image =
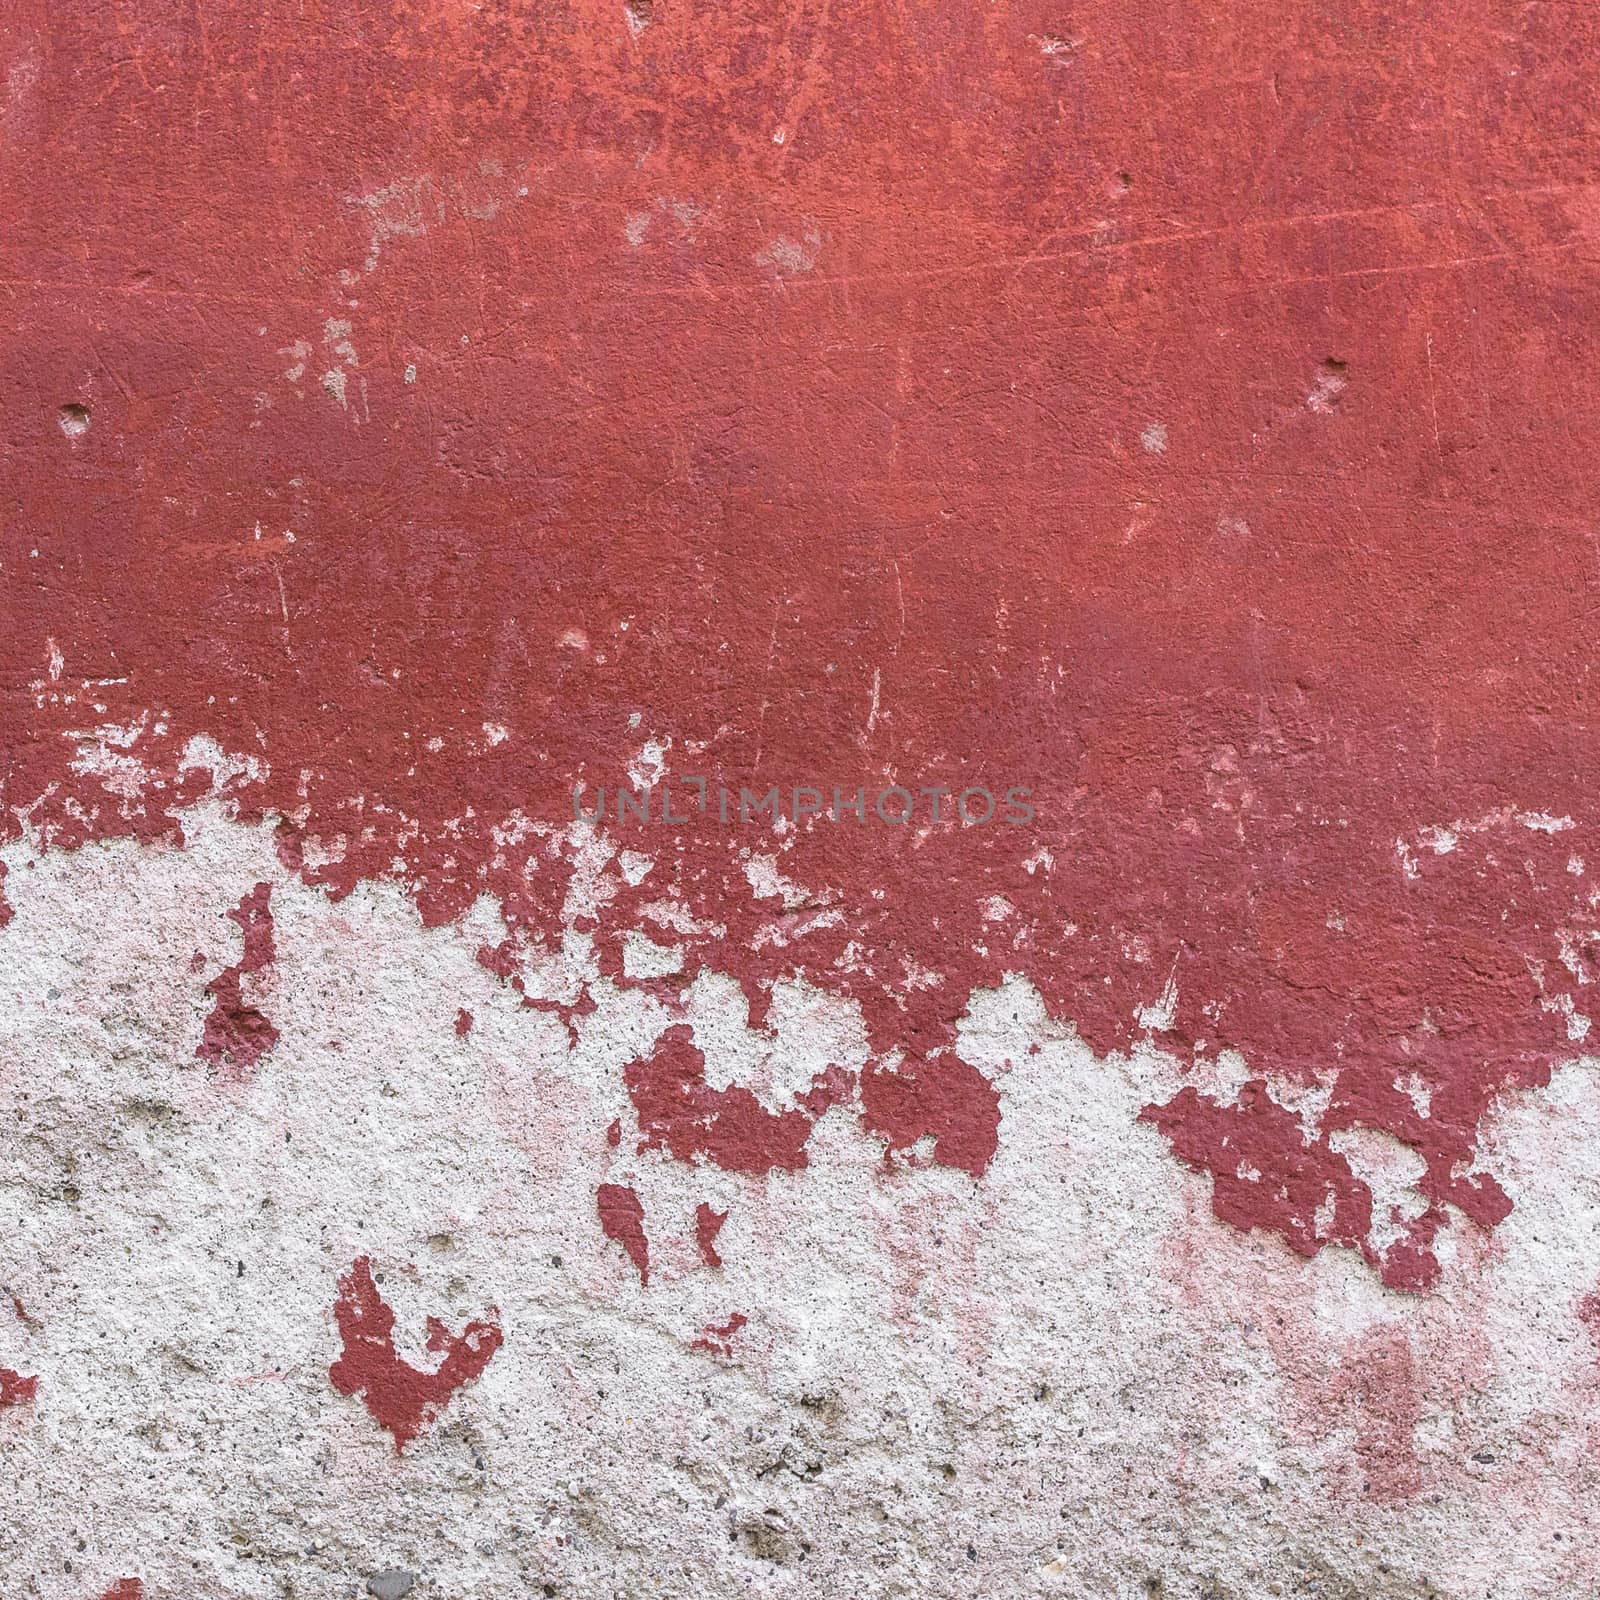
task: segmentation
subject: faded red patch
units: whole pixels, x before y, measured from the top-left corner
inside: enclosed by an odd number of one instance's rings
[[[635,1190],[628,1186],[604,1182],[597,1188],[597,1208],[603,1232],[607,1238],[621,1245],[639,1272],[641,1285],[647,1285],[649,1280],[649,1247],[643,1224],[644,1215],[642,1203]]]
[[[695,1218],[696,1243],[702,1260],[708,1267],[719,1268],[722,1264],[722,1259],[716,1248],[716,1240],[729,1215],[727,1212],[716,1212],[709,1203],[701,1202],[697,1207]]]
[[[461,1334],[453,1336],[437,1317],[427,1318],[427,1349],[443,1358],[434,1372],[422,1372],[399,1357],[393,1341],[395,1314],[382,1299],[371,1272],[369,1256],[361,1256],[342,1277],[333,1313],[344,1345],[341,1353],[329,1367],[329,1376],[337,1391],[348,1396],[360,1394],[372,1418],[393,1436],[397,1455],[431,1423],[453,1394],[479,1376],[504,1340],[497,1315],[469,1322]]]
[[[1600,1290],[1585,1296],[1577,1302],[1575,1309],[1579,1320],[1583,1322],[1591,1338],[1596,1344],[1600,1346]]]
[[[275,961],[274,921],[269,908],[271,885],[261,881],[228,914],[243,930],[244,950],[240,961],[226,968],[205,987],[215,1001],[196,1054],[220,1069],[226,1062],[236,1076],[246,1075],[281,1036],[263,1012],[243,999],[243,978],[265,972]]]
[[[694,1043],[692,1027],[679,1023],[663,1032],[649,1055],[632,1061],[625,1069],[624,1080],[644,1135],[640,1150],[664,1148],[678,1160],[688,1162],[699,1156],[726,1170],[758,1175],[776,1168],[798,1170],[808,1164],[805,1148],[813,1120],[801,1110],[768,1111],[750,1090],[736,1085],[718,1091],[706,1083],[704,1054]]]
[[[25,1376],[10,1368],[0,1368],[0,1408],[9,1407],[33,1401],[37,1393],[39,1381],[38,1376]]]
[[[1421,1491],[1423,1476],[1415,1445],[1415,1429],[1423,1417],[1416,1364],[1407,1334],[1399,1328],[1374,1328],[1359,1338],[1341,1359],[1331,1385],[1330,1400],[1335,1416],[1355,1429],[1355,1456],[1362,1473],[1358,1491],[1366,1498],[1389,1503],[1407,1500]]]
[[[897,1067],[872,1064],[862,1073],[860,1087],[865,1125],[887,1143],[887,1153],[907,1150],[923,1138],[932,1137],[934,1160],[966,1171],[976,1178],[983,1174],[998,1149],[999,1101],[994,1085],[976,1069],[947,1050],[935,1056],[903,1058]]]
[[[743,1313],[734,1312],[726,1323],[721,1325],[707,1324],[700,1335],[692,1342],[692,1348],[702,1349],[725,1356],[731,1355],[731,1340],[749,1321]]]

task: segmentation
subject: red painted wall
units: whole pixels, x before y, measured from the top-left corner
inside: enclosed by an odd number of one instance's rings
[[[22,4],[0,32],[0,296],[1,834],[73,848],[104,838],[178,839],[181,807],[212,787],[190,740],[253,757],[226,785],[243,818],[277,817],[282,861],[340,896],[367,877],[399,877],[434,924],[490,893],[505,904],[504,973],[556,940],[573,861],[507,820],[570,821],[574,786],[617,788],[652,739],[671,774],[739,787],[1027,789],[1032,820],[968,825],[922,796],[908,824],[822,819],[797,828],[782,873],[801,888],[777,942],[746,875],[767,823],[621,821],[613,832],[659,859],[698,919],[680,975],[628,980],[622,938],[648,926],[661,879],[620,891],[591,919],[603,973],[671,998],[705,965],[737,975],[761,1017],[773,980],[797,972],[863,1006],[873,1064],[777,1114],[654,1057],[628,1068],[643,1141],[738,1168],[803,1165],[808,1120],[843,1096],[896,1160],[927,1136],[936,1160],[981,1177],[1005,1137],[990,1080],[955,1054],[955,1021],[971,989],[1019,972],[1101,1053],[1150,1038],[1188,1061],[1241,1051],[1251,1078],[1332,1082],[1315,1136],[1257,1083],[1225,1106],[1194,1086],[1145,1112],[1183,1162],[1215,1174],[1217,1214],[1308,1252],[1350,1243],[1393,1288],[1427,1289],[1447,1206],[1492,1229],[1512,1204],[1492,1167],[1475,1166],[1485,1109],[1574,1051],[1573,1009],[1600,964],[1585,858],[1594,851],[1595,436],[1600,432],[1600,115],[1588,84],[1600,32],[1583,10],[1486,3],[841,5],[527,4]],[[1427,1207],[1386,1251],[1370,1244],[1371,1194],[1329,1139],[1351,1127],[1387,1131],[1424,1158]],[[217,1070],[247,1070],[274,1023],[237,1009],[239,975],[272,958],[266,897],[238,905],[247,956],[218,1002]],[[134,728],[141,781],[82,758],[82,729]],[[583,993],[528,997],[582,1018]]]

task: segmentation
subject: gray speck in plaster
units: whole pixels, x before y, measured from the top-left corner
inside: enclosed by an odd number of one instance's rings
[[[1083,42],[1082,38],[1065,38],[1053,35],[1047,35],[1038,40],[1041,54],[1054,66],[1066,66],[1070,64],[1070,56]]]
[[[386,1569],[368,1576],[366,1587],[368,1592],[378,1600],[401,1600],[415,1585],[416,1575],[403,1569]]]
[[[321,381],[324,388],[341,407],[347,408],[348,404],[346,393],[347,374],[340,368],[333,368],[324,373]]]
[[[1160,423],[1151,423],[1141,433],[1141,443],[1145,451],[1156,454],[1164,453],[1167,447],[1168,437],[1167,427]]]
[[[404,382],[408,384],[412,384],[416,382],[417,370],[415,364],[408,364],[404,371]]]

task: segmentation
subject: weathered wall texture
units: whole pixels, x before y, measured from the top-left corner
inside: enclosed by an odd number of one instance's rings
[[[885,0],[691,6],[686,0],[10,0],[0,18],[0,789],[0,1586],[8,1597],[989,1597],[1580,1597],[1600,1589],[1600,1083],[1587,1048],[1600,970],[1600,810],[1592,667],[1600,605],[1600,112],[1588,9],[1476,1]],[[740,816],[741,785],[785,812]]]

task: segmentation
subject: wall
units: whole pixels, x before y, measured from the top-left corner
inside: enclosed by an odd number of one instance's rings
[[[1572,1597],[1598,1585],[1600,1096],[1589,1028],[1600,956],[1593,654],[1600,148],[1587,75],[1600,30],[1582,11],[1473,1],[913,5],[263,0],[13,3],[0,23],[0,587],[0,1285],[0,1451],[15,1507],[0,1533],[6,1593],[49,1598],[646,1596]]]

